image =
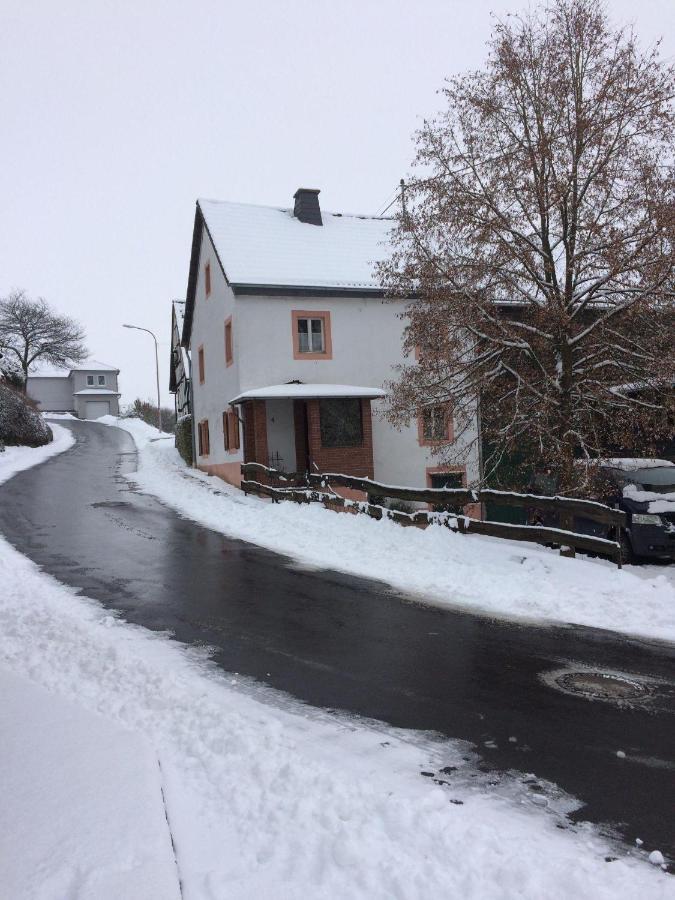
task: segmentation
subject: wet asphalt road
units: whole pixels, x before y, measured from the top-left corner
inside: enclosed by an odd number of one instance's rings
[[[420,605],[384,585],[328,571],[306,571],[284,557],[210,531],[179,516],[151,497],[137,493],[123,475],[135,471],[136,456],[132,440],[126,432],[97,424],[68,422],[78,441],[71,450],[13,478],[0,488],[0,530],[13,544],[59,580],[120,611],[126,619],[155,630],[172,630],[180,641],[216,646],[215,661],[227,670],[251,676],[308,703],[378,719],[398,727],[428,730],[474,742],[488,768],[531,772],[558,785],[585,803],[576,818],[609,824],[631,844],[638,835],[649,846],[672,852],[674,846],[675,772],[675,651],[667,646],[625,639],[590,629],[532,628]],[[567,694],[547,686],[540,675],[564,666],[622,671],[665,679],[671,687],[648,703],[625,707]],[[627,759],[616,758],[618,748],[626,752]]]

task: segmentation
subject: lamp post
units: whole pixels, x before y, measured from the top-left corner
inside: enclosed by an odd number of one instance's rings
[[[138,326],[128,324],[124,324],[123,327],[131,329],[143,331],[151,335],[154,341],[155,347],[156,376],[157,394],[158,427],[160,433],[162,430],[161,408],[160,391],[159,370],[158,353],[158,345],[156,337],[154,333],[148,329]]]

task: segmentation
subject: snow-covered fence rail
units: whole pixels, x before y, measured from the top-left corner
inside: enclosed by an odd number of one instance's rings
[[[412,488],[382,484],[368,479],[333,473],[285,473],[258,463],[246,463],[241,466],[243,491],[269,497],[274,501],[287,500],[303,503],[320,502],[328,508],[362,512],[376,519],[388,518],[401,524],[425,527],[433,523],[439,523],[461,533],[474,533],[514,540],[556,545],[574,550],[583,550],[612,558],[621,565],[621,543],[606,537],[580,533],[569,527],[556,528],[541,524],[525,525],[480,520],[463,515],[460,510],[468,504],[496,501],[502,504],[532,510],[556,513],[565,524],[572,522],[575,515],[605,525],[609,534],[613,530],[617,531],[625,525],[625,513],[600,503],[574,498],[544,496],[492,490],[476,490],[461,488]],[[429,504],[433,510],[419,510],[409,513],[387,508],[383,504],[385,499]],[[334,491],[339,487],[362,492],[369,499],[362,501],[347,500]]]

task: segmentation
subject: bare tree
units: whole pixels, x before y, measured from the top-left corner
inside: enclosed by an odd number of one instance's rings
[[[43,299],[31,300],[23,290],[16,290],[0,301],[0,352],[3,358],[17,363],[23,375],[24,388],[31,366],[38,361],[62,367],[82,361],[87,355],[84,330],[73,318],[56,314]]]
[[[406,422],[427,405],[446,402],[454,405],[456,419],[468,426],[480,408],[486,477],[517,450],[534,465],[552,469],[563,492],[577,488],[595,469],[590,460],[617,446],[645,450],[667,425],[675,365],[673,349],[674,249],[674,70],[660,63],[658,46],[642,52],[631,30],[614,30],[598,0],[556,0],[524,16],[496,23],[485,68],[450,80],[443,91],[448,107],[418,132],[414,179],[406,186],[394,234],[394,253],[379,271],[391,295],[410,297],[404,349],[419,360],[403,367],[393,389],[388,415],[396,423]],[[581,470],[574,457],[589,462]]]

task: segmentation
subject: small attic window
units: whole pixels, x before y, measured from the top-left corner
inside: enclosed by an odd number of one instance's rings
[[[210,262],[206,262],[204,269],[204,275],[205,293],[207,297],[211,294],[211,275]]]

